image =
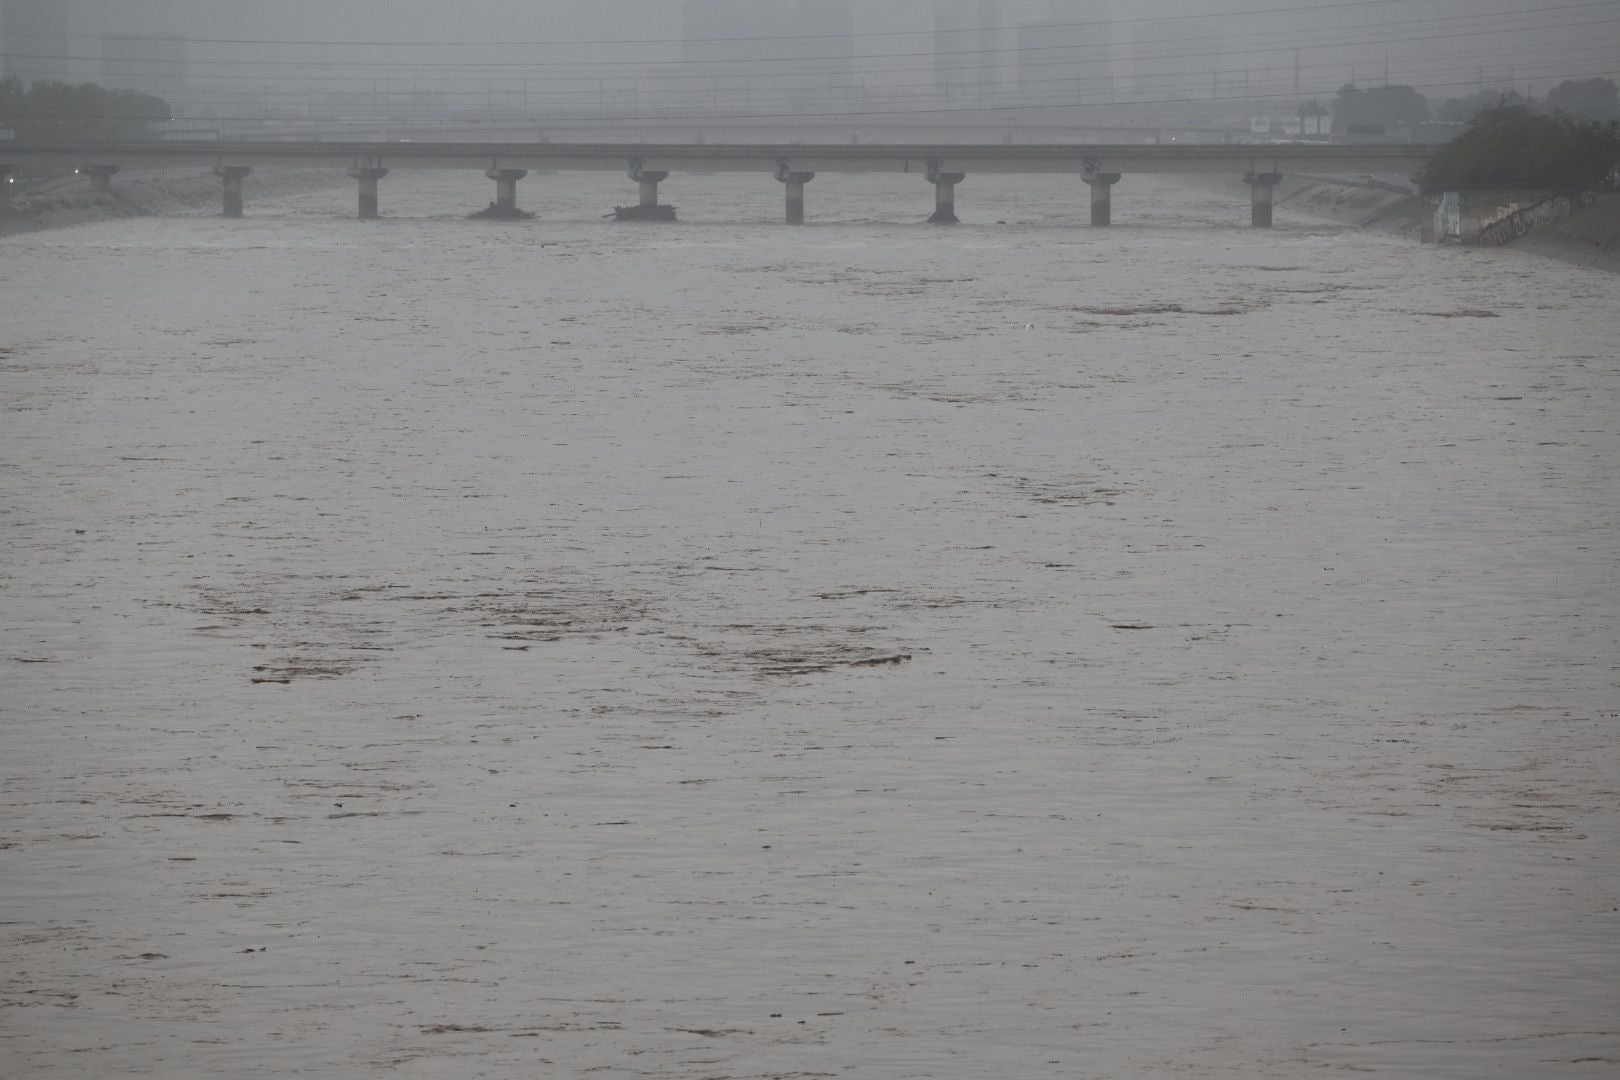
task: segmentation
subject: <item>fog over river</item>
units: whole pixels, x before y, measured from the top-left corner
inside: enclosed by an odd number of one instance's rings
[[[969,177],[956,196],[962,227],[927,227],[934,191],[918,177],[821,177],[808,187],[810,227],[782,226],[782,188],[768,177],[674,176],[661,189],[685,223],[647,227],[600,220],[636,192],[623,177],[529,177],[519,191],[535,222],[468,221],[494,187],[472,174],[387,177],[381,222],[356,221],[354,186],[248,204],[248,218],[134,219],[0,240],[0,1074],[7,1077],[860,1078],[1612,1077],[1620,1059],[1620,598],[1620,278],[1512,253],[1432,248],[1279,214],[1275,231],[1249,230],[1247,205],[1132,176],[1114,190],[1114,230],[1087,228],[1086,188],[1073,179]]]

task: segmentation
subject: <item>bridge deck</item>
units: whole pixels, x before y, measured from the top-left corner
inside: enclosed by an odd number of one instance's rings
[[[583,171],[623,171],[635,160],[648,170],[724,172],[772,172],[785,162],[794,172],[924,173],[931,168],[964,173],[1080,173],[1088,167],[1101,172],[1177,174],[1271,172],[1414,173],[1432,152],[1425,146],[1309,144],[1263,145],[884,145],[780,144],[544,143],[199,141],[44,145],[0,144],[0,165],[113,166],[140,168],[238,166],[421,169],[509,169]]]

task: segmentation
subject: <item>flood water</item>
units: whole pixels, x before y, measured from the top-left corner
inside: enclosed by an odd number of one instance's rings
[[[1255,232],[1246,205],[1131,176],[1114,189],[1115,229],[1089,230],[1086,188],[1071,179],[970,177],[957,193],[960,228],[927,227],[933,192],[919,177],[817,177],[803,230],[781,226],[782,188],[767,177],[675,176],[662,187],[682,225],[614,225],[600,216],[636,193],[622,177],[530,177],[519,186],[532,223],[465,221],[494,194],[478,174],[386,178],[381,222],[355,221],[353,187],[249,202],[249,219],[138,219],[0,240],[0,1074],[21,1077],[812,1078],[1493,1077],[1612,1077],[1620,1053],[1620,815],[1616,795],[1620,636],[1620,279],[1512,253],[1430,248],[1290,216]]]

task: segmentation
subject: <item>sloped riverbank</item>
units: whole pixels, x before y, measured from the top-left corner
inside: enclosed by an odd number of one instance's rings
[[[222,211],[221,180],[210,174],[169,174],[115,179],[111,192],[95,191],[85,178],[56,189],[0,199],[0,237],[102,221],[136,217],[192,215]],[[351,183],[343,173],[330,170],[263,170],[244,179],[244,192],[251,214],[253,200],[288,196]]]
[[[1620,274],[1620,194],[1605,194],[1597,197],[1596,201],[1562,220],[1538,227],[1506,245],[1509,250],[1548,257],[1578,265]]]
[[[1367,230],[1419,240],[1434,210],[1426,197],[1399,192],[1392,185],[1333,178],[1287,176],[1276,189],[1275,202],[1277,209]],[[1620,274],[1620,194],[1604,194],[1562,219],[1542,224],[1498,246],[1495,250],[1534,255]],[[1191,177],[1178,180],[1184,185],[1229,196],[1235,201],[1248,199],[1248,189],[1240,180],[1222,177]]]

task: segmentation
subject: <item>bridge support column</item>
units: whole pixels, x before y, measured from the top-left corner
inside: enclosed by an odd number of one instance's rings
[[[244,210],[243,181],[252,171],[252,167],[238,166],[215,166],[215,174],[221,178],[223,183],[223,215],[228,218],[242,218]]]
[[[675,221],[675,207],[660,204],[658,200],[659,184],[669,177],[668,170],[643,170],[641,159],[633,159],[630,164],[628,175],[630,179],[637,182],[639,187],[639,205],[632,207],[615,207],[616,220]]]
[[[805,221],[805,185],[816,177],[814,172],[792,172],[784,161],[778,167],[775,178],[785,186],[786,211],[786,223],[790,225],[802,225]]]
[[[1252,202],[1251,223],[1256,228],[1270,228],[1273,224],[1273,195],[1275,185],[1281,181],[1282,173],[1262,173],[1250,172],[1245,177],[1245,181],[1251,186]]]
[[[949,173],[930,168],[925,178],[935,187],[936,201],[935,211],[929,219],[930,223],[941,223],[956,224],[958,220],[954,208],[955,187],[965,179],[965,173]]]
[[[379,197],[378,182],[388,174],[387,168],[369,167],[357,167],[349,169],[349,175],[358,181],[358,215],[361,220],[372,220],[379,218]]]
[[[98,192],[110,192],[112,177],[120,171],[120,167],[115,165],[93,165],[82,167],[80,171],[90,178],[92,189]]]
[[[515,169],[490,169],[485,171],[487,177],[496,182],[496,199],[487,210],[477,216],[484,216],[505,219],[514,219],[532,216],[520,211],[517,206],[517,183],[528,175],[527,170]]]
[[[1090,222],[1093,227],[1107,227],[1111,225],[1111,189],[1122,178],[1120,173],[1095,173],[1083,178],[1090,189]]]

